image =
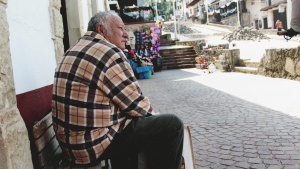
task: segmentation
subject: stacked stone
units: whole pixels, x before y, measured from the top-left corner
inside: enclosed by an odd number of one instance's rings
[[[223,38],[224,40],[228,40],[230,42],[234,40],[239,40],[237,41],[246,40],[258,41],[262,39],[270,39],[270,38],[261,33],[257,32],[259,31],[253,28],[245,27],[243,28],[238,28],[236,29],[231,33],[226,34]]]

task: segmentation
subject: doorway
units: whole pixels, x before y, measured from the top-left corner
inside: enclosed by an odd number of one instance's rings
[[[258,31],[259,27],[258,24],[258,20],[255,20],[255,27]]]
[[[263,29],[268,29],[268,22],[267,17],[265,18],[263,18]]]
[[[276,21],[279,20],[281,21],[283,25],[283,29],[287,30],[287,22],[286,11],[279,13],[278,10],[274,10],[273,13],[274,21],[273,25],[275,25]]]
[[[61,0],[61,7],[60,12],[62,16],[63,25],[64,33],[63,42],[64,48],[64,52],[65,52],[70,48],[69,39],[68,24],[67,19],[66,4],[65,0]]]

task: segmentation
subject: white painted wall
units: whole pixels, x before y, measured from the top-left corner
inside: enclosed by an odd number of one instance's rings
[[[287,18],[287,27],[288,29],[291,28],[291,24],[292,12],[292,1],[291,0],[287,0],[287,5],[285,9],[286,10]]]
[[[250,10],[250,18],[251,24],[253,24],[254,29],[255,27],[255,20],[262,20],[262,14],[260,10],[261,10],[263,3],[259,2],[260,1],[255,1],[255,3],[253,4],[251,4],[251,1],[247,1],[247,9]]]
[[[18,94],[26,92],[49,85],[53,83],[55,69],[56,65],[54,43],[53,43],[51,30],[49,8],[49,1],[29,0],[24,1],[8,1],[7,9],[7,14],[9,26],[10,37],[10,46],[16,92]]]
[[[83,32],[85,33],[87,30],[88,23],[90,18],[89,15],[89,5],[87,1],[88,0],[83,0],[81,1],[82,3],[82,13],[83,17],[82,15],[83,19]]]
[[[273,10],[268,10],[268,27],[273,27],[271,28],[275,29],[275,23],[274,19]]]
[[[106,11],[105,2],[105,0],[98,0],[98,7],[99,9],[97,10],[102,11]]]

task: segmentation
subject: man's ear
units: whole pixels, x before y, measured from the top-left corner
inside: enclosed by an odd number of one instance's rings
[[[99,34],[104,35],[104,27],[102,25],[98,24],[96,27],[96,30]]]

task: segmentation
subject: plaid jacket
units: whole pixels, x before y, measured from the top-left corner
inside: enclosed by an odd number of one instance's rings
[[[130,121],[130,116],[144,116],[148,113],[152,113],[153,110],[147,97],[143,96],[141,90],[128,61],[122,51],[114,45],[110,43],[99,34],[95,32],[87,32],[75,45],[66,52],[63,59],[56,69],[53,87],[52,109],[53,119],[53,126],[62,149],[67,158],[72,162],[78,164],[88,164],[93,162],[99,157],[112,141],[115,134],[122,131]]]

